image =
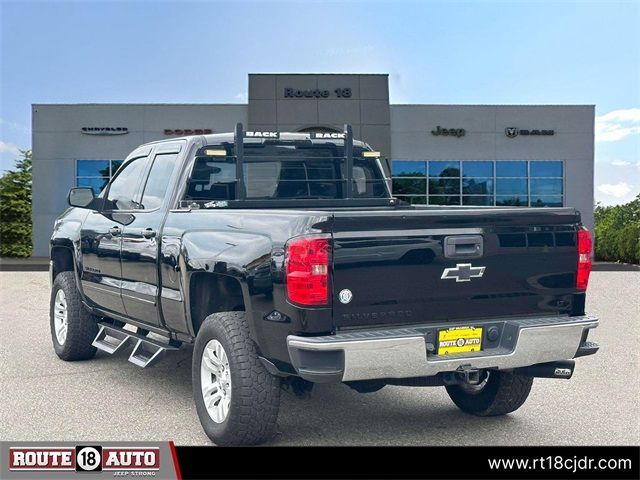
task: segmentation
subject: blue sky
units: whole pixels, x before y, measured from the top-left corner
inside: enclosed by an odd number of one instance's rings
[[[45,2],[0,0],[0,169],[10,168],[19,148],[30,147],[30,107],[31,103],[132,102],[206,103],[246,101],[248,72],[357,72],[390,73],[391,103],[596,104],[596,199],[608,204],[626,202],[640,192],[640,1],[508,1],[336,2],[173,2],[119,1]]]

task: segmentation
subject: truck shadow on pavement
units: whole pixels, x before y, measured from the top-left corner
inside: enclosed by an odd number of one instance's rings
[[[495,438],[500,444],[500,437],[509,431],[509,436],[522,427],[517,413],[503,417],[479,418],[460,412],[448,397],[443,387],[406,387],[388,386],[376,393],[360,394],[343,384],[315,385],[310,398],[302,400],[286,390],[282,392],[277,434],[267,445],[443,445],[447,444],[468,445],[486,444],[488,438]],[[173,397],[173,403],[188,406],[192,404],[191,370],[192,346],[185,346],[180,351],[167,354],[155,367],[131,372],[130,381],[143,382],[148,385],[156,385],[155,392],[161,389]],[[203,443],[211,443],[201,430],[193,408],[188,408],[181,414],[194,416],[184,419],[184,428],[197,428]],[[127,353],[118,353],[115,357],[99,356],[101,361],[125,362]],[[149,401],[159,402],[157,397]]]

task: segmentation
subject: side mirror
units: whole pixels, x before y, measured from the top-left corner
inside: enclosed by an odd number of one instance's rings
[[[70,189],[67,200],[69,205],[73,207],[88,208],[92,205],[95,196],[92,188],[88,187],[77,187]]]

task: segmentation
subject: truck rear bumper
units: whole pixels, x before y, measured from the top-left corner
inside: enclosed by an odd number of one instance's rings
[[[515,318],[511,320],[466,322],[462,324],[419,325],[405,328],[346,332],[328,336],[306,337],[291,335],[286,338],[292,364],[300,376],[308,380],[320,383],[374,379],[423,377],[436,375],[441,372],[452,372],[462,367],[504,369],[510,369],[572,358],[595,353],[597,345],[586,340],[589,329],[597,327],[598,321],[596,316],[587,315],[572,317]],[[471,324],[478,327],[483,326],[485,337],[491,327],[499,328],[499,338],[494,345],[477,352],[444,356],[436,354],[434,344],[438,330],[459,326],[465,326]],[[483,345],[489,343],[483,339]]]

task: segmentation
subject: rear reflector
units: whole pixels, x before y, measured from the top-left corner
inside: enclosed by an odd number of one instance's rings
[[[587,290],[588,282],[592,266],[591,256],[592,250],[592,241],[590,232],[584,227],[577,232],[578,254],[578,264],[577,271],[576,288],[579,290]]]
[[[287,296],[289,300],[300,305],[313,306],[326,305],[328,302],[329,238],[309,236],[305,237],[294,238],[287,243],[286,254],[286,276]]]

